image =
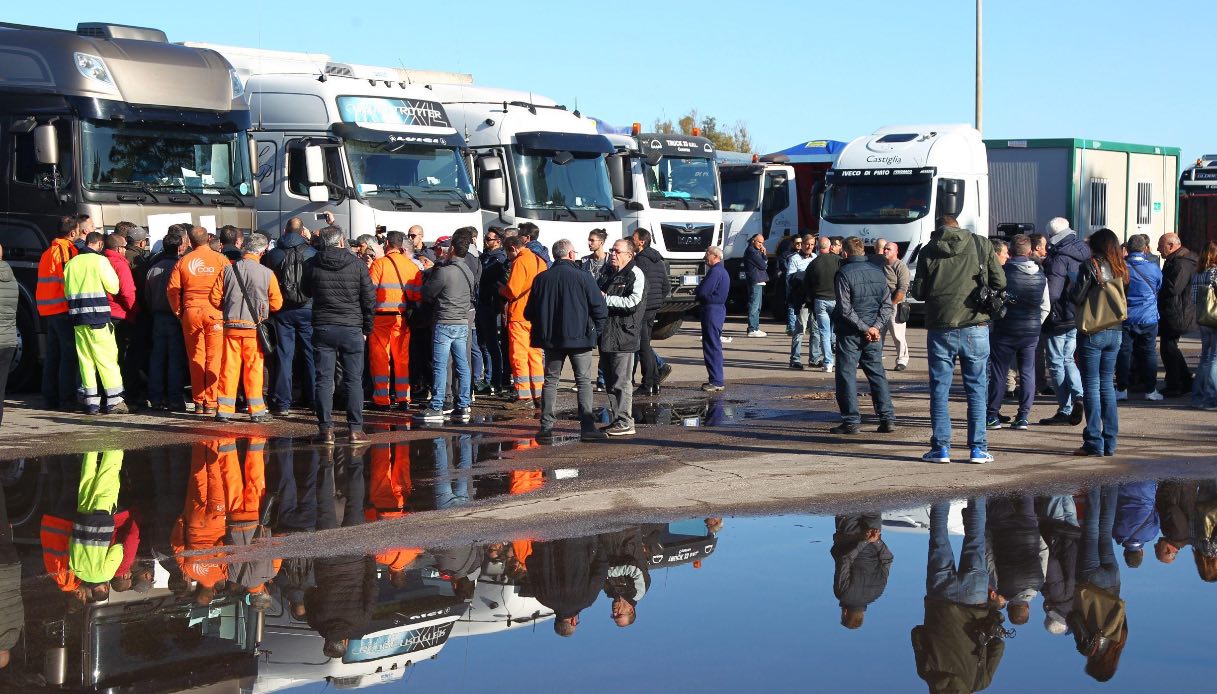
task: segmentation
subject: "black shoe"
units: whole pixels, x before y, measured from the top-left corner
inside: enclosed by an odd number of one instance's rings
[[[639,386],[634,392],[634,396],[645,398],[657,396],[659,392],[658,386]]]
[[[1040,396],[1051,396],[1055,394],[1055,389],[1051,386],[1045,386],[1040,388],[1038,392]]]
[[[454,420],[462,422],[470,422],[472,415],[470,407],[465,407],[463,408],[458,408],[453,415]]]
[[[1064,414],[1058,411],[1053,416],[1046,418],[1039,419],[1039,424],[1050,426],[1072,426],[1072,414]]]
[[[1166,398],[1178,398],[1191,393],[1191,389],[1185,390],[1169,387],[1161,391],[1162,396]]]
[[[1084,403],[1080,400],[1075,400],[1073,404],[1073,408],[1069,417],[1069,424],[1072,426],[1076,426],[1082,423],[1084,416]]]
[[[1012,421],[1012,417],[1007,415],[999,415],[998,418],[999,421],[1004,424],[1010,423]]]
[[[825,363],[823,360],[813,361],[813,362],[809,363],[809,367],[813,369],[822,369]]]
[[[845,423],[844,422],[830,429],[828,433],[852,435],[860,432],[860,425]]]
[[[334,434],[332,428],[322,428],[314,439],[314,443],[327,446],[333,446],[335,442]]]
[[[883,434],[894,433],[896,430],[896,426],[894,420],[882,420],[879,425],[876,431],[878,433],[885,433]]]
[[[666,363],[659,367],[658,376],[660,385],[661,384],[666,381],[672,372],[672,368],[670,364]]]
[[[601,393],[605,392],[606,390],[604,383],[597,382],[594,386],[594,392]]]
[[[804,366],[799,362],[795,361],[791,361],[789,364],[789,368],[796,370],[803,370]]]
[[[897,364],[894,368],[895,371],[900,372],[904,371],[908,368],[906,364]]]
[[[596,442],[608,440],[609,436],[606,432],[594,429],[585,430],[581,432],[580,439],[583,442]]]
[[[537,443],[541,445],[551,445],[554,441],[554,437],[552,429],[541,429],[534,437]]]
[[[287,417],[291,415],[290,409],[284,408],[278,408],[271,410],[271,414],[276,417]]]
[[[251,416],[250,423],[264,424],[273,422],[273,416],[266,412],[262,412]]]

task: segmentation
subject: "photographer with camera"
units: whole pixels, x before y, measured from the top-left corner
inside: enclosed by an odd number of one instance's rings
[[[959,359],[968,405],[968,426],[969,462],[981,464],[994,461],[988,450],[985,422],[988,390],[989,324],[995,312],[1000,313],[1003,306],[1006,277],[988,239],[961,228],[955,216],[945,214],[938,217],[938,226],[919,255],[917,271],[911,286],[911,294],[925,303],[932,428],[931,450],[921,457],[927,462],[950,463],[951,420],[948,407],[955,360]]]

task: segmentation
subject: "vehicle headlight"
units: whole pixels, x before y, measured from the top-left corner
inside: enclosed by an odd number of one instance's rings
[[[242,96],[245,90],[242,82],[236,70],[230,68],[229,70],[232,90],[232,96],[234,99]]]
[[[115,86],[113,79],[109,70],[104,61],[101,57],[86,53],[76,52],[74,55],[74,60],[79,72],[86,78],[96,81],[111,87]]]

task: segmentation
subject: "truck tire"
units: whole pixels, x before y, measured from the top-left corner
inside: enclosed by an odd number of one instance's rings
[[[17,318],[17,347],[10,365],[7,386],[7,392],[23,392],[34,388],[38,385],[39,337],[35,322],[28,308],[23,304],[18,307]]]
[[[683,321],[683,314],[677,313],[666,313],[657,315],[655,324],[652,329],[651,340],[662,340],[670,338],[681,328]]]

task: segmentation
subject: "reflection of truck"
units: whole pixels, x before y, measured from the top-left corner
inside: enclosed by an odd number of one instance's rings
[[[21,342],[13,362],[11,387],[25,386],[36,373],[36,336],[41,330],[34,301],[38,261],[65,215],[87,213],[100,230],[128,220],[156,232],[179,220],[216,227],[229,223],[247,231],[253,227],[254,185],[250,171],[249,116],[240,81],[227,62],[215,52],[171,44],[161,31],[107,24],[81,24],[73,31],[0,24],[0,170],[0,242],[22,288],[17,321]]]
[[[1195,165],[1184,170],[1180,178],[1179,217],[1179,234],[1184,245],[1196,252],[1200,252],[1209,240],[1217,240],[1217,155],[1204,155],[1196,161]]]
[[[642,133],[635,123],[632,136],[608,135],[618,152],[608,159],[610,179],[616,194],[617,211],[624,224],[623,233],[628,236],[640,228],[650,231],[653,246],[664,258],[668,265],[671,295],[660,309],[652,333],[653,339],[666,339],[678,330],[684,314],[694,306],[694,293],[704,271],[704,254],[709,247],[721,243],[723,226],[719,199],[717,165],[714,148],[710,141],[697,135]]]
[[[707,529],[705,521],[700,518],[667,524],[647,524],[642,527],[644,539],[648,554],[648,570],[672,567],[690,563],[700,568],[700,562],[714,552],[717,544],[717,537]]]
[[[474,158],[483,226],[512,226],[528,221],[538,226],[541,243],[548,248],[560,238],[570,239],[580,255],[587,253],[587,233],[596,227],[605,229],[610,239],[622,238],[622,225],[613,207],[614,201],[604,158],[615,150],[607,138],[597,133],[596,122],[547,98],[528,93],[439,82],[427,86],[442,105],[456,130],[463,135]]]
[[[415,223],[422,226],[428,242],[463,226],[479,226],[481,219],[463,155],[464,141],[432,94],[416,84],[439,73],[335,63],[326,55],[191,44],[216,49],[234,65],[249,95],[260,192],[257,204],[258,226],[277,235],[289,218],[297,215],[313,226],[316,214],[329,209],[351,237],[373,233],[377,225],[404,232]]]

